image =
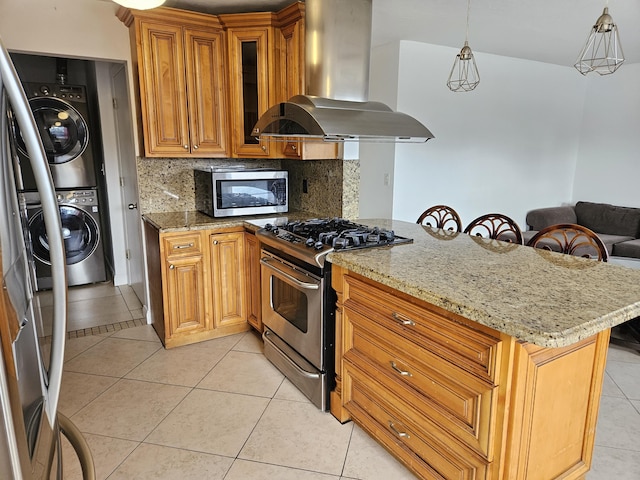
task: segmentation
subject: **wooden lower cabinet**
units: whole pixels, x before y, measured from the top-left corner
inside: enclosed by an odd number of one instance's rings
[[[217,230],[203,230],[180,232],[161,232],[145,221],[145,235],[152,324],[166,348],[171,348],[248,330],[246,300],[246,274],[244,250],[244,230],[221,231]]]
[[[331,413],[341,421],[354,420],[421,479],[466,479],[539,480],[584,478],[590,467],[609,336],[608,330],[566,347],[546,348],[520,342],[511,337],[367,279],[334,265],[332,284],[338,295],[336,318],[336,387],[331,396]]]
[[[251,326],[262,334],[263,328],[261,306],[261,276],[260,259],[261,253],[260,242],[253,233],[245,232],[245,249],[247,288],[247,320]]]
[[[218,233],[210,235],[211,269],[214,323],[214,327],[233,333],[247,329],[247,319],[245,289],[246,274],[244,248],[244,232],[231,232],[229,233]]]

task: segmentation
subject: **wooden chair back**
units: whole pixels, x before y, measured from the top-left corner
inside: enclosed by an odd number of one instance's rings
[[[541,230],[531,238],[527,244],[529,246],[571,255],[596,259],[600,261],[608,261],[609,255],[606,246],[597,234],[588,228],[577,224],[555,224]]]
[[[436,205],[427,209],[421,214],[416,223],[434,228],[451,231],[460,232],[462,231],[462,223],[460,217],[454,209],[445,205]]]
[[[523,238],[521,230],[517,223],[509,217],[505,215],[497,213],[490,213],[479,217],[475,219],[465,228],[464,233],[471,235],[519,244],[523,245]]]

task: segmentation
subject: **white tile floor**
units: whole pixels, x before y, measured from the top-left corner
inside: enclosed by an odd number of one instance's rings
[[[98,479],[173,479],[250,480],[411,479],[416,478],[351,422],[341,426],[330,414],[318,411],[263,357],[260,336],[250,332],[169,350],[163,348],[151,326],[144,325],[69,339],[67,343],[65,371],[60,408],[83,432],[93,452]],[[640,480],[640,354],[612,346],[609,355],[592,468],[587,480]],[[81,478],[79,467],[67,443],[65,447],[65,479]],[[95,302],[99,315],[104,318],[105,302]],[[90,308],[81,315],[93,324]],[[98,296],[109,290],[103,286],[94,292]],[[78,296],[91,295],[90,288]]]

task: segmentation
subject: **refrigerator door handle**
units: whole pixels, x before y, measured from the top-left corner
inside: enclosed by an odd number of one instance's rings
[[[6,49],[0,39],[0,73],[23,138],[32,167],[41,200],[43,213],[49,244],[54,298],[52,339],[48,377],[48,400],[44,405],[51,428],[55,427],[61,386],[66,334],[67,307],[66,296],[66,260],[61,232],[62,227],[52,179],[41,139],[27,99],[21,86],[18,75]]]

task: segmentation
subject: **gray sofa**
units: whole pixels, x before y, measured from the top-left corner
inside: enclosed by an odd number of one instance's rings
[[[640,208],[625,207],[607,204],[578,201],[575,206],[564,206],[534,209],[528,212],[526,216],[527,229],[523,234],[525,244],[541,229],[554,224],[565,223],[570,223],[582,225],[596,232],[605,244],[610,255],[616,257],[624,257],[632,259],[640,259]]]

